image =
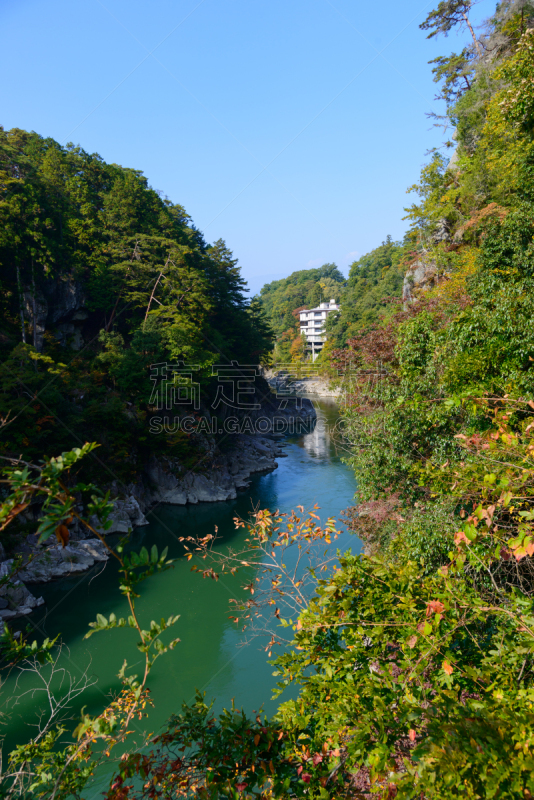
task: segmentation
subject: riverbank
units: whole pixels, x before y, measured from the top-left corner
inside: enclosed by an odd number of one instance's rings
[[[322,398],[340,399],[342,392],[341,388],[333,386],[331,379],[326,377],[313,375],[300,377],[291,374],[286,370],[264,370],[263,374],[272,390],[279,396],[285,397],[312,395]]]
[[[234,426],[235,432],[230,431],[218,441],[207,435],[198,435],[199,458],[196,466],[187,470],[175,459],[151,455],[138,480],[127,485],[114,481],[106,487],[114,501],[114,509],[109,518],[111,525],[107,530],[100,528],[95,517],[89,521],[101,535],[122,534],[148,524],[147,513],[163,504],[178,506],[223,502],[236,499],[238,493],[248,489],[253,475],[275,470],[278,466],[277,458],[285,457],[281,441],[288,433],[312,429],[316,420],[315,410],[309,399],[287,405],[266,396],[254,415],[242,415]],[[15,554],[23,558],[22,568],[16,575],[16,587],[0,586],[0,632],[5,622],[25,617],[42,604],[42,598],[36,598],[24,584],[40,584],[71,576],[90,569],[98,563],[107,561],[110,554],[100,540],[89,535],[86,528],[76,519],[69,528],[69,544],[64,547],[51,540],[44,545],[39,545],[35,534],[29,534],[15,548]],[[38,510],[26,509],[25,521],[38,525]],[[13,558],[6,559],[5,554],[0,566],[6,576],[13,563]],[[82,516],[85,510],[81,503],[78,510]],[[266,433],[255,432],[256,428],[267,429]]]
[[[271,699],[272,669],[259,639],[251,640],[231,619],[230,598],[245,596],[243,585],[262,575],[261,570],[244,567],[239,574],[222,576],[219,581],[205,580],[191,569],[191,565],[206,566],[202,560],[187,561],[180,537],[213,535],[217,526],[217,548],[243,548],[248,531],[234,528],[234,517],[247,518],[254,508],[289,511],[301,504],[308,510],[317,502],[321,519],[339,516],[340,511],[350,505],[356,488],[352,470],[342,460],[334,431],[339,414],[335,402],[316,400],[317,423],[310,433],[289,435],[280,441],[285,458],[276,457],[278,468],[251,474],[249,487],[230,500],[181,505],[160,504],[145,512],[149,523],[132,531],[131,544],[135,550],[168,547],[168,557],[174,560],[174,568],[151,579],[144,586],[139,609],[145,621],[179,613],[175,634],[182,641],[151,673],[150,688],[154,703],[141,727],[156,732],[169,716],[194,697],[196,688],[206,692],[207,701],[216,698],[216,711],[229,706],[233,697],[237,705],[251,711],[264,705],[267,713],[275,711],[278,702]],[[128,617],[128,603],[118,590],[117,564],[111,557],[104,570],[99,562],[90,570],[31,587],[46,602],[33,613],[32,622],[44,637],[60,634],[68,647],[62,663],[78,675],[90,664],[91,673],[99,676],[98,687],[78,704],[88,706],[86,713],[99,713],[104,699],[101,692],[120,691],[121,685],[116,676],[124,658],[134,664],[139,654],[127,629],[83,639],[88,623],[94,621],[97,613]],[[26,724],[39,709],[36,702],[25,696],[11,715],[9,727],[12,744],[25,740]],[[361,548],[357,538],[346,532],[331,545],[331,551]],[[4,687],[4,701],[14,690],[11,682]],[[29,680],[20,684],[19,693],[29,687]]]

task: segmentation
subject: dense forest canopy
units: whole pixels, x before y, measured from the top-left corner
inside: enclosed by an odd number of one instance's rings
[[[275,334],[279,336],[287,330],[295,326],[295,318],[292,313],[298,308],[314,308],[322,301],[334,299],[339,302],[346,282],[345,278],[337,266],[331,262],[318,268],[296,271],[286,278],[274,281],[263,286],[260,291],[259,300]]]
[[[402,243],[395,243],[389,235],[381,245],[352,263],[349,268],[349,276],[347,281],[335,264],[326,264],[317,269],[296,271],[287,278],[271,282],[262,287],[259,297],[259,302],[276,336],[275,346],[273,355],[275,364],[303,362],[307,359],[300,336],[298,310],[317,307],[320,302],[334,299],[342,305],[340,311],[329,314],[327,321],[327,345],[315,365],[319,369],[328,369],[329,354],[333,348],[346,346],[349,339],[379,323],[391,311],[387,301],[400,298],[406,267],[406,254],[414,247],[409,237]]]
[[[406,249],[401,243],[394,243],[389,235],[381,245],[351,264],[346,288],[343,295],[340,313],[328,315],[327,332],[333,346],[341,347],[346,345],[347,341],[358,333],[367,329],[378,322],[385,313],[384,299],[400,297],[406,267],[403,262]]]
[[[208,245],[183,208],[154,191],[140,171],[112,164],[71,144],[63,147],[53,140],[18,129],[0,132],[0,269],[1,283],[0,348],[1,362],[0,415],[15,417],[23,408],[25,413],[5,430],[1,443],[3,454],[38,454],[65,446],[72,431],[83,439],[94,438],[106,446],[106,454],[119,470],[135,461],[144,444],[158,446],[146,436],[146,420],[151,390],[150,365],[164,362],[194,364],[196,377],[209,390],[213,364],[234,361],[257,364],[270,349],[271,335],[258,303],[246,300],[246,286],[235,258],[222,240]]]

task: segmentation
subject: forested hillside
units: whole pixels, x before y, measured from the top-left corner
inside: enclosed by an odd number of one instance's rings
[[[349,268],[348,281],[334,264],[326,264],[317,269],[297,271],[285,279],[275,281],[262,287],[259,297],[259,302],[276,336],[274,359],[283,363],[302,360],[304,356],[300,340],[297,310],[316,307],[321,301],[333,299],[342,305],[340,311],[329,315],[327,323],[328,345],[316,365],[319,369],[327,366],[327,356],[333,348],[344,347],[352,337],[375,326],[391,313],[391,301],[400,301],[404,276],[406,271],[406,258],[413,248],[410,235],[403,243],[395,243],[389,235],[380,246],[352,263]]]
[[[528,800],[534,797],[534,190],[534,3],[529,0],[503,0],[480,29],[472,27],[472,0],[441,0],[420,25],[429,38],[458,32],[461,50],[431,61],[448,128],[444,151],[435,151],[412,190],[419,198],[407,210],[410,227],[402,245],[388,240],[353,265],[340,316],[328,324],[338,345],[331,362],[345,377],[343,448],[357,478],[356,505],[345,513],[349,527],[364,541],[366,554],[339,553],[333,567],[325,549],[337,535],[334,519],[321,523],[317,513],[254,511],[243,548],[213,553],[211,536],[188,542],[206,561],[197,570],[210,579],[245,568],[247,595],[232,603],[232,621],[269,628],[266,651],[271,657],[284,629],[293,639],[274,661],[278,692],[292,688],[272,717],[231,708],[216,716],[200,694],[146,747],[123,754],[105,796],[110,800],[176,797],[379,800]],[[157,357],[196,358],[204,368],[233,337],[221,318],[224,307],[248,337],[259,310],[246,308],[234,260],[221,243],[209,248],[180,210],[157,197],[138,174],[18,131],[4,136],[5,246],[3,414],[33,402],[38,387],[63,417],[110,429],[114,402],[122,414],[127,396],[136,416],[144,408],[131,376]],[[10,754],[11,786],[48,798],[80,796],[90,777],[93,741],[103,740],[106,753],[143,713],[150,662],[168,649],[158,638],[176,618],[141,629],[133,610],[138,582],[169,565],[157,550],[118,558],[132,615],[128,620],[99,614],[90,631],[135,627],[146,666],[141,682],[124,675],[124,692],[100,717],[84,717],[70,746],[61,748],[55,733]],[[335,267],[327,264],[328,275],[299,273],[265,287],[260,303],[278,336],[283,336],[295,306],[316,302],[319,282],[327,277],[344,287]],[[50,291],[64,275],[84,288],[86,317],[58,316],[39,344],[38,307],[64,308]],[[37,483],[10,472],[10,495],[0,510],[6,525],[33,493],[62,497],[56,471],[49,466]],[[13,425],[23,447],[53,443],[43,404],[28,435]],[[9,640],[10,659],[47,650]],[[293,564],[309,559],[313,567],[302,581]],[[263,334],[253,344],[255,354],[265,352],[268,340]],[[220,280],[214,300],[206,288],[207,278]],[[77,351],[77,328],[88,348]],[[68,514],[57,504],[54,524]],[[68,192],[79,198],[69,214]]]
[[[534,721],[533,530],[534,286],[534,6],[529,2],[513,0],[501,4],[479,32],[470,25],[471,2],[444,0],[421,25],[430,37],[463,30],[465,47],[432,63],[439,94],[446,103],[450,159],[436,150],[412,190],[419,198],[407,210],[410,227],[397,267],[405,273],[403,306],[394,306],[383,321],[366,330],[359,315],[346,346],[335,353],[334,362],[352,378],[344,416],[358,485],[358,505],[347,514],[350,526],[366,543],[369,559],[346,558],[335,578],[319,588],[320,599],[306,616],[297,640],[305,649],[284,662],[285,675],[314,666],[321,677],[303,681],[308,700],[306,708],[323,732],[316,742],[331,735],[358,770],[347,780],[364,791],[380,784],[383,797],[509,798],[534,796]],[[350,661],[358,665],[356,675],[348,673]],[[348,734],[337,739],[334,731],[344,729]]]
[[[346,280],[336,265],[332,263],[313,269],[296,271],[285,279],[277,280],[263,286],[258,297],[254,298],[254,302],[258,302],[275,336],[273,357],[274,363],[286,364],[292,361],[304,361],[304,351],[300,333],[300,323],[297,311],[303,308],[314,308],[323,300],[335,299],[339,302],[345,290]]]
[[[133,476],[148,450],[159,448],[185,458],[193,445],[183,433],[173,437],[147,436],[152,386],[151,365],[164,362],[194,365],[193,378],[203,384],[206,398],[211,395],[212,365],[236,360],[246,364],[258,363],[271,346],[271,336],[258,304],[245,299],[246,286],[237,263],[223,241],[208,245],[183,208],[154,191],[140,171],[106,163],[98,155],[18,129],[0,132],[0,305],[0,415],[13,420],[3,432],[0,444],[2,454],[36,457],[72,446],[78,440],[95,439],[105,448],[102,455],[122,477]]]
[[[329,300],[333,298],[339,303],[346,283],[345,278],[335,264],[325,264],[319,268],[296,271],[285,279],[277,280],[263,286],[258,299],[273,330],[278,337],[290,328],[295,328],[295,318],[292,312],[301,307],[314,308],[323,300]]]
[[[400,298],[405,271],[404,260],[409,243],[394,243],[389,235],[381,245],[351,264],[347,283],[339,313],[329,315],[327,323],[327,333],[332,347],[344,347],[349,339],[377,324],[389,311],[386,301]]]

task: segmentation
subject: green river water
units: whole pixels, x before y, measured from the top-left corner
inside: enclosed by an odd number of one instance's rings
[[[181,639],[175,650],[163,656],[156,664],[149,681],[154,707],[139,727],[156,732],[170,714],[180,710],[182,702],[191,702],[197,688],[214,700],[217,710],[234,702],[249,711],[262,707],[271,714],[279,701],[272,701],[273,667],[268,664],[263,642],[257,639],[244,646],[245,636],[230,619],[229,599],[242,593],[240,587],[252,577],[251,571],[215,582],[193,573],[177,537],[213,533],[216,524],[220,534],[219,548],[237,544],[246,534],[235,531],[232,519],[237,514],[244,517],[255,507],[288,511],[300,504],[307,508],[318,503],[321,517],[336,516],[351,503],[356,488],[353,473],[341,460],[344,454],[330,432],[339,418],[336,404],[325,400],[315,401],[319,422],[312,433],[284,439],[286,457],[278,459],[279,467],[275,471],[253,477],[251,486],[232,501],[184,506],[159,506],[147,516],[151,523],[133,532],[134,547],[169,546],[169,557],[177,559],[174,568],[144,584],[138,607],[143,623],[173,614],[181,615],[173,634]],[[97,713],[105,706],[111,692],[120,688],[117,674],[125,658],[130,665],[141,664],[132,631],[124,629],[96,634],[87,641],[83,637],[97,613],[127,616],[126,602],[117,589],[117,569],[111,560],[86,573],[54,583],[31,588],[46,599],[46,609],[32,616],[37,636],[61,634],[66,647],[60,663],[76,680],[85,670],[99,681],[72,705],[76,717],[82,704],[89,713]],[[35,679],[22,676],[17,685],[11,678],[2,687],[0,709],[5,715],[6,752],[11,744],[32,735],[30,726],[45,698],[34,692]],[[362,543],[346,531],[331,547],[360,552]]]

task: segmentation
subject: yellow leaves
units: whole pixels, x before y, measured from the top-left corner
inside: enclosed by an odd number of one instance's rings
[[[444,306],[457,303],[468,296],[468,284],[473,275],[475,275],[479,268],[479,262],[480,250],[478,247],[464,246],[461,251],[454,255],[453,269],[441,278],[437,286],[429,292],[429,296],[440,300]]]
[[[260,740],[260,734],[256,734],[254,737],[254,745],[256,746],[259,744]]]

